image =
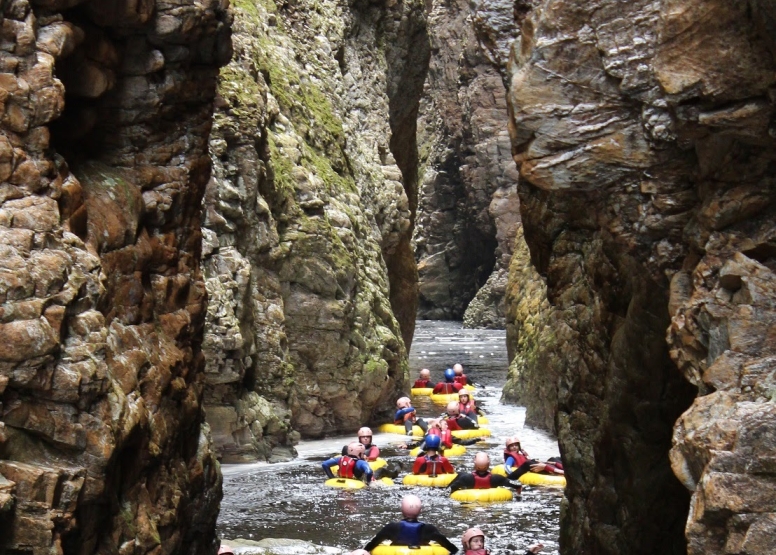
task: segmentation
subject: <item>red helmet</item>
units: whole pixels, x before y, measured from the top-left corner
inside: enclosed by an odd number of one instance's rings
[[[452,401],[447,404],[446,411],[449,416],[458,416],[460,413],[460,406],[458,401]]]
[[[401,397],[396,401],[396,405],[398,409],[405,408],[411,406],[411,402],[409,398],[407,397]]]
[[[484,542],[485,536],[481,529],[474,527],[476,528],[471,528],[465,531],[462,537],[462,543],[464,550],[469,550],[469,542],[474,538],[480,536],[482,537]]]
[[[517,444],[519,449],[520,447],[520,441],[519,437],[515,436],[511,436],[511,437],[506,438],[505,445],[508,450],[511,445]]]
[[[347,450],[347,455],[354,457],[359,457],[363,454],[365,450],[364,445],[358,442],[353,442],[348,445]]]
[[[417,518],[421,511],[422,505],[421,499],[415,495],[407,495],[402,498],[401,505],[401,510],[404,517],[412,519]]]
[[[484,452],[478,452],[474,458],[474,466],[475,470],[485,471],[489,469],[490,463],[490,458],[488,454]]]
[[[359,429],[357,433],[357,437],[361,438],[366,436],[371,438],[373,435],[372,430],[368,427],[363,427]]]

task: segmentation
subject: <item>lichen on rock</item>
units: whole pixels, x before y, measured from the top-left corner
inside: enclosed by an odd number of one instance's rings
[[[392,296],[414,294],[414,284],[395,283],[391,276],[391,261],[409,245],[415,167],[407,144],[395,147],[395,136],[404,134],[414,141],[414,122],[397,121],[397,114],[417,107],[424,71],[402,57],[412,40],[422,60],[425,23],[421,3],[352,5],[331,0],[292,6],[244,0],[235,3],[234,60],[222,73],[211,150],[215,168],[205,201],[203,265],[210,297],[205,345],[208,381],[207,412],[225,461],[269,458],[299,438],[355,429],[370,420],[379,408],[389,405],[408,379],[406,315],[412,306],[397,306]]]

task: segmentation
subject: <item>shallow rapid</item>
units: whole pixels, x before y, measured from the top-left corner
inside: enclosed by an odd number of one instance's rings
[[[338,453],[344,444],[356,438],[352,435],[304,442],[297,446],[300,457],[289,463],[240,465],[223,465],[224,493],[218,525],[221,538],[294,538],[350,550],[362,546],[386,523],[401,518],[398,508],[401,497],[411,491],[423,498],[424,506],[421,519],[434,524],[458,546],[464,530],[473,525],[481,526],[488,537],[487,547],[496,555],[503,555],[512,549],[522,553],[528,545],[539,542],[545,545],[544,554],[558,554],[559,516],[562,492],[556,489],[524,487],[522,496],[509,503],[467,506],[449,499],[449,490],[440,488],[403,487],[399,476],[394,487],[349,491],[325,487],[320,462]],[[524,448],[534,457],[542,459],[558,454],[557,442],[541,431],[523,428],[524,408],[499,403],[508,364],[503,330],[464,330],[458,322],[418,321],[410,361],[413,382],[420,368],[431,368],[433,380],[441,379],[443,369],[461,361],[471,379],[486,386],[475,393],[476,401],[487,413],[493,437],[468,449],[466,455],[450,459],[457,470],[471,471],[473,454],[482,449],[491,455],[492,466],[502,462],[503,440],[508,435],[519,434]],[[397,446],[405,440],[401,435],[376,434],[373,441],[381,448],[381,456],[390,461],[401,461],[408,471],[412,459]],[[415,397],[412,402],[421,417],[438,416],[443,409],[425,397]]]

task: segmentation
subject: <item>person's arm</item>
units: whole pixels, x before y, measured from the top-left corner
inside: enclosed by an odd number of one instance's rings
[[[447,458],[443,457],[441,457],[441,458],[443,473],[450,474],[455,473],[455,470],[452,465]]]
[[[413,465],[412,474],[421,474],[425,473],[425,466],[426,468],[425,459],[422,455],[416,458],[416,459]]]
[[[403,420],[403,419],[406,414],[415,412],[415,409],[412,407],[408,407],[406,408],[400,409],[396,411],[394,420],[396,421]]]
[[[339,464],[340,457],[335,457],[325,461],[321,463],[322,468],[329,479],[333,478],[335,477],[332,471],[331,472],[331,467]]]
[[[475,422],[466,416],[458,419],[458,424],[461,429],[478,429],[479,427],[476,422]]]
[[[453,443],[466,446],[475,444],[476,443],[480,441],[480,438],[471,438],[467,439],[457,438],[453,437],[452,440]]]
[[[509,469],[513,469],[516,465],[516,461],[514,457],[512,456],[508,456],[505,461],[504,465],[507,472],[511,472],[510,471]]]
[[[366,461],[362,460],[358,460],[355,465],[355,469],[361,471],[363,477],[365,477],[366,485],[369,486],[373,478],[373,472],[371,468]]]
[[[510,488],[514,490],[518,493],[521,493],[522,489],[522,484],[515,484],[511,482],[506,478],[502,476],[498,475],[491,475],[491,485],[495,487],[505,487]]]
[[[378,458],[380,454],[380,450],[377,446],[373,445],[370,449],[368,454],[367,455],[367,459],[371,461],[372,461]]]
[[[458,548],[453,544],[433,525],[425,523],[421,530],[421,544],[426,545],[431,541],[435,542],[445,549],[447,549],[451,554],[457,552]]]
[[[450,490],[451,488],[451,493],[461,489],[472,489],[474,485],[474,476],[470,473],[461,473],[449,484]]]
[[[396,522],[392,522],[383,527],[375,536],[364,548],[367,551],[371,551],[384,541],[393,539],[398,537],[400,523]]]

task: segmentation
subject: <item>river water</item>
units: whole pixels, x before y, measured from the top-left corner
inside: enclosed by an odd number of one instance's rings
[[[237,465],[223,465],[224,493],[218,525],[219,536],[228,539],[292,538],[351,550],[363,546],[385,523],[400,519],[399,503],[402,496],[410,492],[420,496],[424,504],[421,520],[433,523],[457,545],[464,530],[471,526],[480,526],[488,536],[487,547],[496,555],[502,555],[515,550],[522,554],[528,545],[539,542],[545,545],[544,553],[557,555],[561,491],[553,488],[524,487],[522,496],[508,503],[485,505],[463,505],[449,498],[449,490],[440,488],[409,488],[401,485],[401,476],[396,480],[397,486],[354,491],[347,491],[325,487],[320,462],[339,453],[343,445],[356,438],[350,435],[300,443],[297,447],[299,457],[290,463]],[[523,446],[533,457],[543,459],[558,455],[557,442],[543,432],[524,428],[524,408],[499,403],[508,365],[504,330],[464,330],[458,322],[418,321],[410,357],[413,382],[420,368],[429,367],[434,381],[441,379],[443,370],[460,361],[469,377],[486,386],[476,391],[476,401],[487,413],[493,437],[469,448],[465,456],[450,459],[457,470],[471,471],[473,455],[479,450],[488,451],[494,466],[502,462],[503,441],[507,435],[519,435]],[[373,441],[381,448],[381,457],[411,466],[411,458],[397,446],[405,439],[398,435],[376,434]],[[443,409],[425,397],[412,399],[420,416],[438,416]]]

